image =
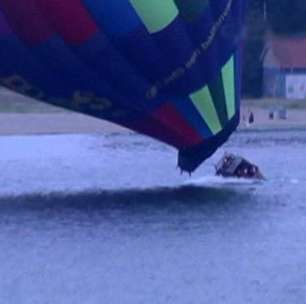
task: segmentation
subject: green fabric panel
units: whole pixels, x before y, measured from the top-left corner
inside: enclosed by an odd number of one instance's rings
[[[227,109],[228,115],[228,119],[230,119],[234,117],[236,111],[235,106],[235,74],[234,61],[234,57],[232,57],[223,68],[222,70],[222,74],[225,92]]]
[[[209,85],[209,89],[216,109],[218,114],[219,119],[223,127],[224,126],[225,126],[228,121],[228,117],[226,100],[225,95],[222,76],[220,72],[218,77],[211,83]]]
[[[178,10],[173,0],[130,0],[130,2],[145,25],[150,33],[154,33],[160,31],[166,27],[176,18],[178,14]]]
[[[175,0],[175,2],[179,10],[181,16],[186,19],[191,21],[199,17],[207,7],[209,4],[209,0]]]
[[[195,106],[209,127],[213,133],[214,134],[216,134],[222,130],[222,127],[220,123],[218,115],[214,106],[213,101],[211,95],[207,86],[202,89],[192,94],[190,97]]]

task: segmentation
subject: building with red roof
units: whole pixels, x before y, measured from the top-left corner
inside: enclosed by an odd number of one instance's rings
[[[278,97],[292,99],[306,99],[306,37],[281,37],[268,34],[263,60],[264,72],[264,95],[268,97]]]

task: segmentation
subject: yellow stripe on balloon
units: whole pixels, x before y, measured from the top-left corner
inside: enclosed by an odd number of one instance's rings
[[[226,101],[228,117],[228,119],[232,119],[234,116],[236,111],[235,102],[235,72],[234,61],[234,57],[232,57],[223,68],[222,71],[222,75],[224,86]]]
[[[192,94],[191,95],[190,97],[195,106],[205,121],[212,132],[214,134],[215,134],[219,133],[222,129],[222,127],[215,107],[208,86],[207,86]]]
[[[160,31],[167,27],[178,15],[178,10],[173,0],[130,0],[131,5],[132,5],[139,16],[150,33],[155,33]]]

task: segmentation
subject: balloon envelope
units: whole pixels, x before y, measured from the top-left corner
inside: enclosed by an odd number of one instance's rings
[[[191,172],[225,142],[237,126],[239,119],[239,47],[246,0],[71,0],[0,0],[0,84],[19,93],[53,104],[111,121],[152,137],[175,147],[179,150],[179,166],[184,170]]]

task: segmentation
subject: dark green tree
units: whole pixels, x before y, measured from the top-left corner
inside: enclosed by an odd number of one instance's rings
[[[269,26],[273,32],[279,35],[295,35],[306,34],[306,0],[266,0],[267,16]]]
[[[246,24],[245,37],[243,45],[243,51],[242,58],[243,62],[242,77],[242,92],[245,97],[260,97],[262,94],[262,77],[263,73],[262,66],[262,54],[264,46],[264,39],[266,27],[265,16],[264,12],[265,8],[264,0],[250,0],[248,4],[248,10],[246,20]]]

